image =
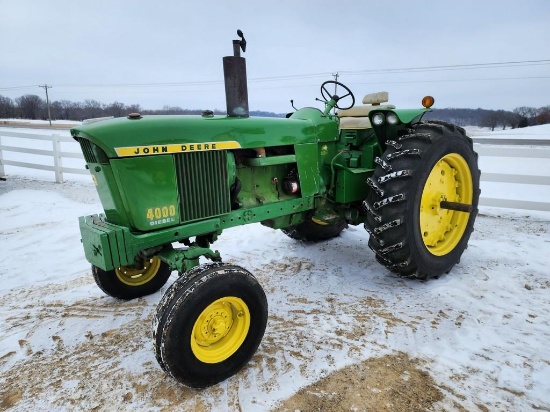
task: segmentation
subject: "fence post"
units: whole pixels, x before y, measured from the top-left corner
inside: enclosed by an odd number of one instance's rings
[[[53,151],[54,161],[55,177],[56,183],[63,183],[62,161],[61,154],[61,150],[60,143],[58,137],[60,135],[53,135],[52,137]]]
[[[2,150],[1,145],[2,147],[1,139],[1,135],[0,138],[0,178],[5,176],[5,171],[4,169],[3,158]]]

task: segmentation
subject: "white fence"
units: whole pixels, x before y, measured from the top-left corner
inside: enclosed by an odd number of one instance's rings
[[[80,152],[62,150],[61,144],[70,145],[74,150],[79,150],[78,143],[68,136],[55,135],[45,135],[5,131],[0,128],[0,177],[5,175],[4,165],[45,170],[54,172],[56,182],[63,183],[63,173],[84,174],[90,173],[83,168],[63,167],[63,158],[84,159]],[[510,147],[495,146],[480,144],[475,144],[475,149],[481,157],[502,157],[540,159],[550,159],[550,147],[535,148],[518,146]],[[550,186],[550,176],[543,176],[497,173],[488,173],[482,172],[481,179],[485,182],[495,182],[505,184],[522,184],[546,186]],[[480,201],[480,205],[486,206],[519,209],[550,211],[550,203],[545,201],[538,202],[521,199],[504,199],[483,197],[483,192]],[[53,157],[53,165],[49,165],[4,159],[4,152],[12,152]],[[45,142],[51,142],[52,149],[39,149],[3,144],[2,137],[9,137],[12,142],[21,139],[30,139]]]
[[[68,136],[55,135],[46,135],[4,131],[0,129],[0,177],[5,175],[4,165],[16,166],[19,167],[53,171],[55,175],[55,180],[58,184],[63,182],[63,173],[82,174],[88,174],[89,172],[83,168],[63,167],[63,158],[83,159],[82,153],[78,152],[63,151],[61,147],[62,142],[78,145],[78,143]],[[23,153],[53,157],[53,165],[48,165],[37,163],[33,163],[4,159],[3,152]],[[51,142],[52,150],[44,149],[29,148],[22,145],[13,146],[3,144],[2,137],[17,138],[10,141],[16,141],[20,139],[32,140],[44,142]]]
[[[481,159],[485,157],[506,158],[544,159],[545,163],[550,157],[550,147],[548,147],[548,141],[543,141],[541,147],[519,146],[507,147],[482,144],[475,144],[474,147]],[[535,175],[500,173],[487,173],[482,170],[481,177],[482,182],[490,182],[501,183],[504,187],[514,184],[544,186],[550,186],[550,175]],[[532,201],[521,198],[516,199],[490,198],[483,196],[483,190],[478,204],[485,206],[518,209],[546,211],[550,211],[550,204],[548,200],[542,201]],[[509,164],[509,169],[514,170],[514,164]],[[520,195],[515,197],[524,197]]]

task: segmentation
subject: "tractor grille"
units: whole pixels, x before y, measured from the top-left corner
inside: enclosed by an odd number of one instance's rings
[[[227,160],[225,151],[207,151],[203,152],[185,153],[175,155],[176,170],[182,223],[224,214],[231,212],[230,193],[227,172]]]
[[[92,144],[89,140],[82,138],[78,138],[79,144],[80,142],[82,152],[87,163],[97,163],[97,159],[94,153],[92,148]]]

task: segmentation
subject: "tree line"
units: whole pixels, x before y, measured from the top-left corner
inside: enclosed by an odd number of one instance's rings
[[[522,106],[516,108],[512,111],[501,110],[471,109],[456,108],[434,109],[425,115],[423,119],[432,120],[439,120],[446,121],[461,126],[472,126],[487,127],[494,131],[497,128],[519,128],[550,123],[550,106],[546,106],[538,108]]]
[[[54,101],[50,103],[50,114],[52,120],[70,120],[81,121],[87,119],[102,117],[122,117],[132,113],[140,113],[143,115],[195,115],[203,113],[203,109],[184,109],[178,106],[165,106],[161,109],[153,110],[148,110],[144,109],[138,104],[127,105],[121,102],[116,101],[109,104],[105,104],[93,99],[87,99],[82,102],[75,102],[67,100]],[[44,120],[48,120],[48,113],[46,101],[39,96],[33,94],[29,94],[13,99],[0,95],[0,118],[40,119]],[[251,111],[250,114],[254,116],[284,117],[284,114],[280,114],[263,111]],[[213,113],[219,115],[225,115],[226,111],[214,110]]]
[[[550,123],[550,106],[540,107],[518,107],[512,111],[458,108],[434,109],[425,115],[425,119],[446,121],[461,126],[474,126],[494,128],[517,128]],[[202,109],[184,109],[178,106],[166,106],[158,110],[145,110],[138,104],[127,105],[117,101],[109,104],[105,104],[93,99],[87,99],[82,102],[74,102],[67,100],[54,101],[50,103],[50,112],[52,120],[70,120],[81,121],[85,119],[111,116],[116,117],[123,117],[130,113],[138,112],[144,115],[171,115],[175,114],[190,115],[202,114]],[[43,119],[48,119],[47,102],[38,95],[28,94],[14,99],[0,95],[0,118]],[[250,111],[252,116],[283,117],[285,115],[265,111]],[[222,115],[226,112],[215,110],[214,114]]]

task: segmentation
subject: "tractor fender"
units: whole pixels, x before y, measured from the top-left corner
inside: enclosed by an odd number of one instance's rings
[[[396,109],[392,110],[398,117],[401,123],[408,124],[412,124],[420,122],[423,116],[427,112],[431,109],[421,108],[423,109]]]

